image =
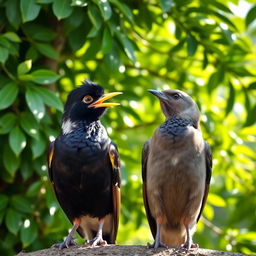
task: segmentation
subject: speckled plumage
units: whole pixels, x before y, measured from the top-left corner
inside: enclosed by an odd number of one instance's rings
[[[119,157],[116,146],[109,138],[105,128],[100,121],[100,117],[105,113],[106,107],[95,108],[89,105],[96,102],[104,96],[104,91],[102,87],[91,82],[86,82],[84,85],[74,90],[69,95],[65,107],[62,123],[62,132],[50,146],[48,162],[50,179],[53,185],[54,190],[61,207],[73,225],[72,229],[64,242],[56,245],[59,248],[64,248],[74,244],[73,237],[73,233],[77,230],[82,237],[87,236],[93,246],[107,242],[110,243],[115,243],[118,227],[120,196],[119,197],[120,177],[120,166]],[[84,100],[89,98],[89,103]]]
[[[143,197],[147,216],[155,242],[152,246],[156,248],[163,245],[174,246],[182,246],[188,249],[198,245],[192,243],[192,236],[205,203],[207,197],[211,173],[211,153],[208,145],[203,139],[199,124],[199,119],[200,113],[196,104],[188,95],[178,90],[171,90],[161,91],[150,90],[153,94],[159,98],[162,110],[166,117],[166,121],[159,126],[155,131],[152,137],[144,145],[142,159]]]

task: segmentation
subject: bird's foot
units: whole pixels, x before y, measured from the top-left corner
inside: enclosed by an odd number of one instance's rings
[[[147,243],[147,247],[148,249],[155,248],[162,248],[160,247],[165,248],[167,249],[169,247],[167,245],[161,242],[161,241],[157,243],[156,240],[153,244]]]
[[[91,247],[98,246],[103,246],[107,245],[107,242],[104,240],[103,240],[102,236],[97,236],[91,240],[90,239],[87,243],[87,245],[93,246]]]
[[[71,246],[76,245],[76,244],[72,236],[68,236],[65,240],[65,241],[61,243],[54,244],[51,246],[59,249],[69,248],[69,246]]]
[[[186,241],[186,242],[180,245],[179,248],[180,249],[186,249],[188,251],[190,249],[195,249],[200,247],[198,246],[200,245],[196,244]]]

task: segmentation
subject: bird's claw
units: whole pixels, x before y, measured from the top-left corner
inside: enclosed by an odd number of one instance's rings
[[[199,245],[197,244],[186,242],[182,244],[179,246],[179,249],[186,249],[188,251],[190,249],[194,249],[199,248]]]
[[[69,248],[69,246],[71,246],[76,245],[76,244],[72,237],[71,238],[67,237],[64,242],[55,244],[52,245],[52,247],[60,249]]]
[[[97,237],[97,236],[91,240],[88,241],[87,244],[88,245],[93,247],[98,246],[103,246],[107,245],[107,242],[104,240],[103,239],[101,236]]]
[[[168,246],[165,244],[161,242],[158,243],[154,242],[153,244],[147,243],[147,247],[148,249],[155,248],[162,248],[160,247],[168,249]]]

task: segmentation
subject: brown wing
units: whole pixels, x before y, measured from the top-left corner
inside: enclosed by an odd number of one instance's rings
[[[109,155],[113,171],[112,182],[112,186],[113,206],[113,226],[111,236],[111,242],[115,244],[115,242],[117,234],[119,221],[120,209],[120,187],[121,183],[120,166],[120,160],[117,148],[113,142],[112,142],[109,149]]]
[[[197,222],[198,222],[201,216],[204,206],[205,206],[208,195],[210,183],[212,172],[212,155],[211,150],[209,145],[205,140],[205,151],[206,169],[206,178],[205,189],[203,198],[201,208],[199,214],[197,218]]]
[[[148,140],[144,145],[142,152],[142,171],[143,189],[143,196],[144,204],[146,212],[146,215],[150,226],[151,232],[154,238],[155,238],[156,234],[156,222],[151,213],[148,202],[147,195],[147,163],[149,151],[150,140]]]

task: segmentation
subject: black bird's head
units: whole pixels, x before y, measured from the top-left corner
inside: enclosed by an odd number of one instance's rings
[[[193,123],[198,124],[200,116],[200,112],[197,105],[194,101],[189,95],[182,91],[174,89],[171,89],[162,91],[154,90],[147,90],[150,92],[154,95],[158,97],[160,101],[161,108],[163,112],[167,119],[170,118],[179,118],[184,119],[191,120]]]
[[[121,92],[116,92],[104,94],[104,89],[99,85],[90,81],[85,81],[81,86],[75,89],[70,93],[68,97],[65,105],[63,118],[63,122],[67,121],[73,122],[80,121],[84,120],[89,122],[98,120],[103,115],[107,108],[107,107],[119,105],[118,103],[104,103],[104,101],[117,95],[121,94]]]

